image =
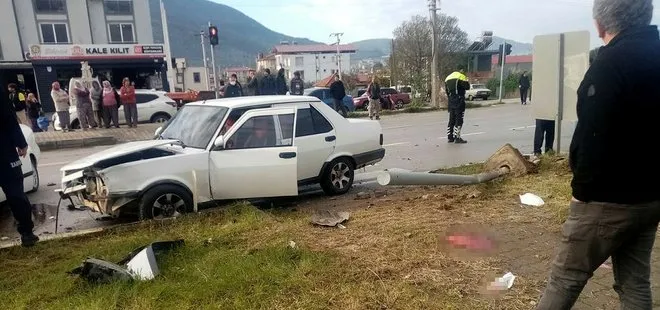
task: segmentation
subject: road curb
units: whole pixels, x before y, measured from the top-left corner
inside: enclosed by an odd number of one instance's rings
[[[60,149],[75,148],[80,148],[98,146],[111,145],[115,145],[118,141],[115,137],[111,136],[104,136],[100,137],[91,137],[87,138],[71,139],[51,141],[38,141],[37,144],[42,151],[56,150]]]

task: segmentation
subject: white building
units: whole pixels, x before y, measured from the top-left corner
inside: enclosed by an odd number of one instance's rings
[[[5,87],[9,83],[17,83],[21,87],[37,93],[46,111],[50,111],[53,107],[49,93],[51,82],[56,81],[67,84],[71,77],[80,76],[81,61],[87,61],[94,71],[94,75],[110,80],[114,86],[119,86],[123,77],[130,77],[139,88],[155,88],[164,85],[166,68],[164,45],[154,43],[154,35],[149,0],[0,0],[0,87]],[[162,77],[161,83],[154,83]]]
[[[257,59],[257,70],[268,68],[274,73],[281,67],[285,69],[285,76],[289,79],[293,78],[293,73],[297,71],[301,73],[301,78],[306,82],[315,82],[329,76],[337,71],[340,65],[342,73],[350,72],[350,56],[357,51],[352,45],[339,45],[340,58],[337,57],[337,46],[321,44],[313,45],[283,44],[274,47],[269,55],[262,56]]]

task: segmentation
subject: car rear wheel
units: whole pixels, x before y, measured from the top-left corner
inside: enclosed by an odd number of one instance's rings
[[[162,219],[176,217],[182,214],[190,212],[193,210],[193,200],[191,194],[180,186],[166,184],[168,185],[160,185],[151,189],[144,194],[141,199],[139,205],[139,220],[158,219]]]
[[[32,187],[28,193],[33,193],[37,191],[40,185],[40,178],[38,170],[37,165],[36,159],[34,157],[30,156],[33,174],[32,175],[33,183]]]
[[[328,195],[334,196],[335,195],[341,195],[347,193],[353,185],[354,177],[354,166],[352,162],[349,158],[343,157],[334,160],[329,164],[323,174],[321,182],[321,186],[324,192]]]
[[[153,115],[150,120],[153,123],[163,123],[167,122],[171,118],[170,115],[169,115],[165,113],[158,113],[154,115]]]
[[[402,109],[404,105],[404,104],[403,100],[400,99],[396,101],[395,108],[398,109]]]

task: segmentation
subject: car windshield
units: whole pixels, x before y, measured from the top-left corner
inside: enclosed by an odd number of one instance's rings
[[[228,109],[224,107],[210,106],[195,106],[187,105],[182,108],[168,123],[161,133],[159,138],[166,139],[170,139],[179,140],[187,147],[203,149],[207,147],[226,114]]]
[[[486,89],[485,85],[481,84],[475,84],[471,86],[473,87],[471,88],[476,89]]]

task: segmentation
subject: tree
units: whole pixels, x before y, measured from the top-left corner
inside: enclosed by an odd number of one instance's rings
[[[432,29],[428,18],[418,15],[404,22],[394,30],[393,54],[390,58],[389,66],[396,74],[397,81],[410,85],[417,91],[426,94],[430,86],[430,66],[432,62]],[[457,18],[443,14],[438,14],[436,31],[437,39],[437,54],[439,61],[438,74],[440,79],[455,70],[458,64],[464,64],[466,58],[464,54],[468,46],[468,35],[459,27]]]

